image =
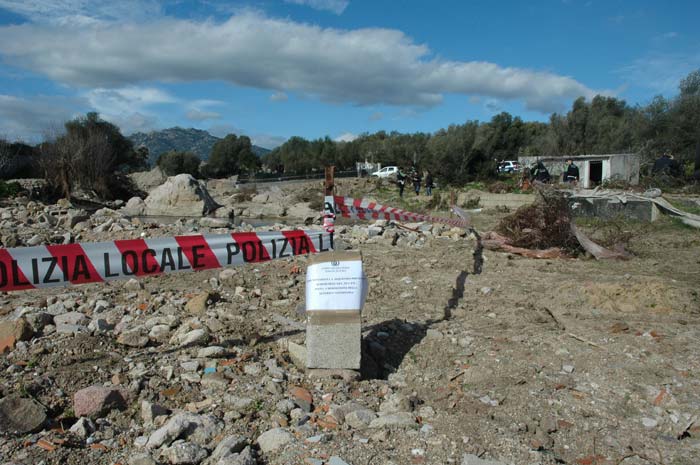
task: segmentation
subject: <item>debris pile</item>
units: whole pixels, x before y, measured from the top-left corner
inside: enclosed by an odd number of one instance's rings
[[[507,238],[510,245],[528,249],[539,249],[560,248],[565,253],[575,255],[581,252],[580,244],[571,230],[571,217],[567,200],[561,193],[553,190],[540,189],[538,199],[531,205],[522,207],[512,214],[503,218],[498,226],[496,231]]]

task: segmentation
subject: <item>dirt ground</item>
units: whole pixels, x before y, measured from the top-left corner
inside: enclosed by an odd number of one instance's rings
[[[349,464],[460,464],[465,452],[509,464],[632,465],[636,464],[693,465],[700,461],[700,233],[666,218],[652,224],[628,224],[635,231],[629,247],[635,257],[629,261],[537,260],[484,250],[483,273],[472,274],[474,239],[430,238],[421,248],[396,246],[370,241],[359,245],[371,286],[363,314],[363,333],[366,345],[376,342],[384,349],[378,373],[360,380],[308,379],[277,343],[282,336],[303,343],[303,258],[237,267],[234,280],[221,284],[214,342],[230,350],[239,367],[225,394],[255,396],[255,410],[238,417],[228,416],[222,391],[216,395],[188,382],[171,383],[162,371],[194,356],[196,349],[175,349],[165,344],[136,350],[118,344],[110,335],[43,336],[21,357],[0,359],[0,384],[3,396],[21,390],[48,406],[55,430],[26,436],[0,438],[0,462],[60,464],[126,464],[135,451],[134,440],[144,433],[135,400],[126,411],[110,413],[97,440],[113,439],[108,451],[69,439],[51,453],[32,444],[40,437],[65,437],[60,429],[71,425],[71,393],[91,384],[130,378],[138,364],[147,374],[137,398],[148,398],[174,410],[212,397],[216,401],[201,410],[226,419],[226,432],[243,434],[253,443],[259,434],[279,424],[274,404],[286,395],[244,365],[274,359],[288,372],[285,386],[302,385],[312,393],[316,405],[355,401],[374,410],[393,392],[409,396],[417,419],[416,428],[368,430],[314,423],[311,431],[299,430],[297,444],[277,453],[259,455],[259,463],[282,464],[339,456]],[[81,300],[103,296],[116,305],[136,306],[144,317],[167,302],[208,290],[218,270],[146,278],[144,291],[128,292],[119,284],[12,293],[0,297],[4,312],[23,306],[40,306],[54,295]],[[483,212],[473,216],[477,231],[491,230],[505,213]],[[241,299],[233,294],[237,285],[248,290],[260,289]],[[319,431],[327,434],[322,441],[310,443],[303,438]]]

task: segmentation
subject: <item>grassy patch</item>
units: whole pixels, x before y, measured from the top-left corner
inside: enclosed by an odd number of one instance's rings
[[[675,207],[687,213],[695,214],[696,215],[700,215],[700,206],[694,203],[688,202],[678,199],[665,199]]]

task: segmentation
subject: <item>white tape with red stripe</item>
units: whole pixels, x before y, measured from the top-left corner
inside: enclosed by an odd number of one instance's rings
[[[119,240],[111,242],[39,246],[22,248],[0,249],[0,291],[11,291],[76,284],[94,283],[175,272],[204,270],[328,251],[333,249],[333,235],[323,231],[288,230],[288,231],[237,233],[222,235],[194,235],[163,238]]]
[[[407,222],[427,222],[438,223],[465,228],[469,226],[469,221],[464,219],[454,219],[414,213],[408,212],[401,209],[389,207],[364,199],[354,199],[349,197],[333,196],[334,209],[336,214],[341,217],[365,220],[380,219]],[[330,199],[327,199],[326,204],[330,203]]]

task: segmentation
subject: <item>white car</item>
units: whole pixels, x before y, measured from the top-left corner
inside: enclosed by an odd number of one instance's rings
[[[498,166],[498,173],[510,173],[519,172],[521,169],[520,165],[518,161],[501,161]]]
[[[386,178],[398,173],[398,171],[399,171],[397,166],[386,166],[377,171],[372,173],[371,176],[375,176],[381,178]]]

